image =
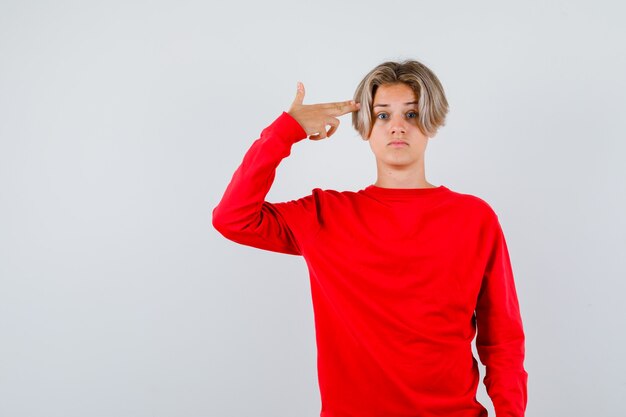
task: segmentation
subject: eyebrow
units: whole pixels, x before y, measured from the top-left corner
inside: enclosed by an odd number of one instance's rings
[[[390,105],[388,104],[377,104],[373,106],[374,108],[377,107],[387,107]],[[407,102],[403,104],[407,105],[418,104],[418,101],[413,101],[411,102]]]

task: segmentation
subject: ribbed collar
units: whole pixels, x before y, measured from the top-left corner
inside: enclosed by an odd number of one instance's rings
[[[367,194],[381,198],[389,197],[408,198],[420,196],[427,196],[439,194],[451,191],[446,186],[440,185],[436,187],[424,188],[384,188],[372,184],[366,187],[363,191]]]

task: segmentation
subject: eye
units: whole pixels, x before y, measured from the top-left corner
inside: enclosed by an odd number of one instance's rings
[[[380,113],[376,116],[378,120],[379,119],[387,119],[388,117],[387,113],[382,112]]]
[[[415,111],[411,111],[407,113],[407,118],[415,118],[417,117],[417,113]]]

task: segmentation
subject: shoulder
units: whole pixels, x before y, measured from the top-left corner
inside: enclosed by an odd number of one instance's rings
[[[316,201],[318,205],[326,205],[346,199],[346,195],[347,191],[338,191],[331,189],[326,189],[317,187],[312,189],[311,196]]]
[[[310,194],[301,196],[298,198],[287,200],[277,203],[272,204],[282,209],[285,207],[298,206],[306,207],[310,209],[320,210],[322,206],[351,201],[356,193],[349,191],[338,191],[330,189],[317,188],[313,188]]]
[[[353,191],[347,190],[338,191],[333,189],[319,188],[312,188],[312,193],[316,195],[332,198],[354,198],[357,193]]]
[[[360,195],[357,191],[347,190],[339,190],[320,188],[313,188],[312,191],[312,195],[318,200],[323,201],[328,204],[331,203],[352,203],[357,204],[359,200]]]
[[[483,198],[474,194],[466,193],[450,190],[450,193],[453,201],[469,214],[477,215],[485,220],[494,221],[498,221],[498,216],[491,204],[490,204]]]

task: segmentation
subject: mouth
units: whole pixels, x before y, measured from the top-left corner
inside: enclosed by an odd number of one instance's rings
[[[397,140],[389,143],[388,146],[398,147],[401,146],[408,146],[408,143],[404,141]]]

